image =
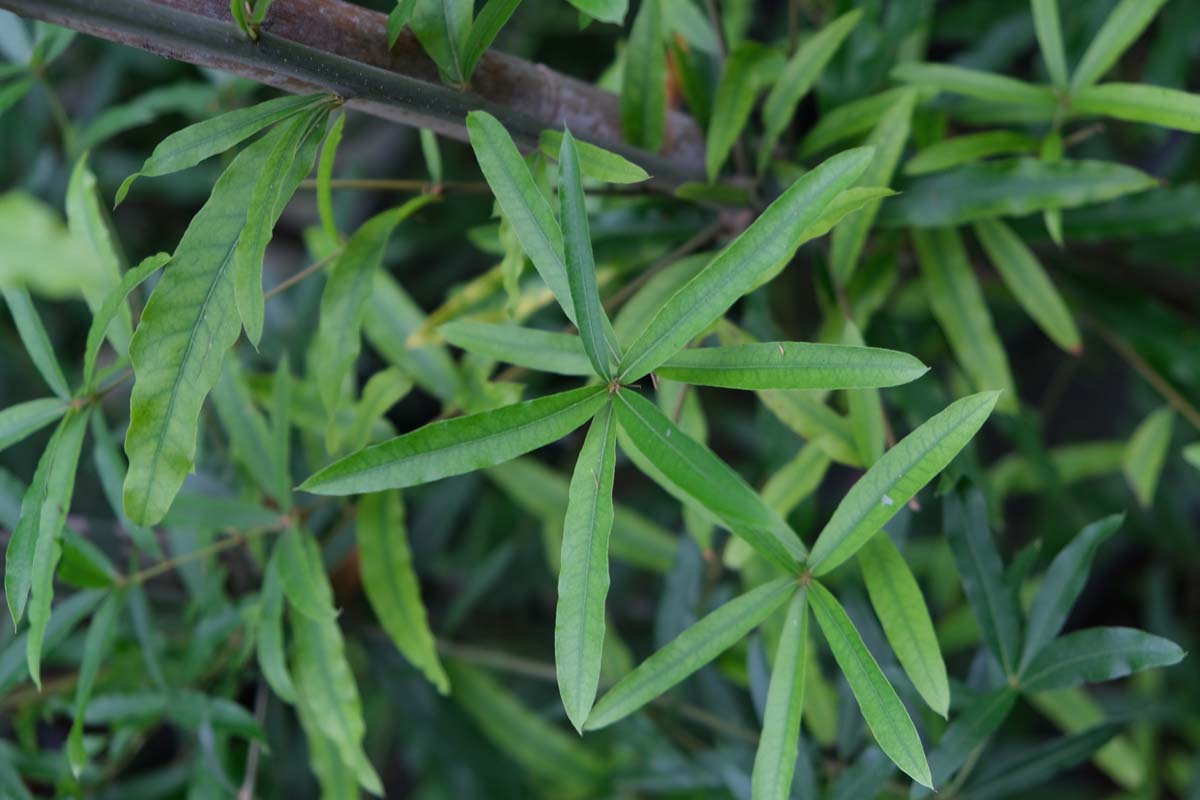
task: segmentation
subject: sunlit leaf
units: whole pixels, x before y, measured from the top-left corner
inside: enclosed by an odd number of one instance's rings
[[[1140,505],[1147,508],[1152,503],[1166,458],[1173,430],[1174,412],[1170,407],[1163,407],[1149,414],[1135,429],[1126,446],[1122,461],[1122,470]]]
[[[1075,68],[1070,81],[1070,90],[1073,95],[1097,82],[1117,61],[1149,25],[1167,0],[1121,0],[1111,12],[1088,46]]]

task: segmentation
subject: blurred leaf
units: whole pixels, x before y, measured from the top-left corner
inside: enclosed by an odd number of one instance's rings
[[[1200,95],[1185,92],[1174,89],[1140,84],[1118,83],[1106,83],[1081,89],[1072,102],[1072,110],[1082,114],[1096,114],[1134,122],[1141,122],[1193,133],[1200,132]]]
[[[60,418],[68,411],[68,406],[61,398],[42,398],[16,404],[0,410],[0,451],[22,440]]]
[[[963,135],[942,140],[924,148],[905,163],[904,174],[915,176],[938,172],[994,156],[1024,154],[1036,152],[1038,145],[1037,140],[1027,134],[1000,130]]]
[[[1080,686],[1061,690],[1024,695],[1027,701],[1062,730],[1068,733],[1078,733],[1106,722],[1106,712]],[[1128,736],[1116,735],[1093,754],[1093,762],[1124,788],[1133,790],[1144,783],[1149,766],[1142,754]]]
[[[439,334],[450,343],[467,351],[503,362],[535,370],[575,376],[592,376],[595,372],[584,351],[582,340],[577,335],[552,332],[506,324],[475,322],[468,320],[457,320],[442,325],[437,329]]]
[[[189,117],[199,117],[208,112],[218,98],[218,87],[210,83],[187,81],[149,90],[124,103],[110,106],[101,111],[77,132],[73,142],[76,152],[85,152],[128,130],[148,124],[168,113],[181,113]]]
[[[1120,0],[1093,39],[1080,59],[1071,77],[1070,89],[1072,96],[1097,82],[1116,62],[1149,25],[1167,0]]]
[[[879,392],[874,388],[861,388],[846,391],[846,400],[852,433],[862,461],[868,467],[874,464],[883,455],[886,437],[884,412]],[[845,326],[842,340],[845,345],[861,347],[865,344],[858,329],[853,323],[848,321]]]
[[[1006,686],[977,697],[965,707],[947,727],[937,745],[929,754],[929,761],[933,782],[937,784],[946,782],[970,759],[971,755],[985,745],[1006,719],[1015,704],[1018,694],[1012,687]]]
[[[341,242],[341,235],[334,216],[331,183],[337,153],[343,134],[346,117],[344,113],[338,115],[322,144],[318,160],[316,198],[318,214],[323,231],[330,242]],[[411,8],[414,0],[401,0],[397,7],[397,11],[406,4]],[[390,47],[394,42],[394,38],[389,35]],[[389,31],[392,17],[389,15]]]
[[[949,64],[933,63],[903,63],[892,69],[891,76],[894,80],[928,89],[958,94],[990,102],[1018,106],[1028,106],[1040,109],[1052,109],[1058,104],[1053,91],[1048,87],[1035,85],[1006,76]]]
[[[1068,84],[1068,71],[1059,19],[1058,0],[1031,0],[1032,9],[1037,37],[1043,61],[1055,87],[1064,91]]]
[[[41,376],[48,386],[60,399],[67,400],[72,396],[45,328],[37,312],[28,293],[22,289],[12,288],[2,288],[2,292],[25,350]]]
[[[987,761],[974,775],[962,795],[970,800],[990,800],[1011,797],[1028,788],[1043,786],[1054,776],[1083,762],[1117,733],[1120,725],[1110,724],[1096,727],[1078,734],[1027,747]]]
[[[269,568],[277,572],[284,595],[292,607],[302,616],[315,620],[336,620],[338,614],[333,604],[333,597],[318,547],[312,537],[296,526],[291,526],[278,536],[272,554]]]
[[[662,0],[645,0],[640,5],[631,28],[624,55],[624,67],[620,93],[620,125],[623,136],[629,144],[656,153],[662,145],[665,125],[667,67],[663,31]]]
[[[1035,692],[1066,688],[1084,683],[1113,680],[1145,669],[1172,665],[1182,660],[1186,653],[1173,642],[1137,629],[1118,627],[1093,627],[1066,634],[1047,644],[1021,673],[1021,685],[1026,691]]]
[[[112,645],[113,631],[118,613],[124,604],[124,596],[119,592],[113,592],[106,598],[89,625],[80,664],[78,681],[75,688],[74,717],[67,741],[66,751],[72,772],[78,778],[86,766],[88,760],[83,741],[83,725],[84,713],[92,692],[102,662],[108,658]]]
[[[462,60],[462,72],[465,79],[469,79],[482,56],[519,5],[522,0],[486,0],[470,27],[470,31],[464,44]],[[434,181],[441,181],[436,176]]]
[[[108,592],[101,590],[89,590],[74,593],[62,600],[54,609],[44,633],[42,650],[48,654],[53,652],[92,610],[97,606]],[[0,651],[0,693],[8,694],[29,673],[26,662],[29,634],[28,630],[9,638]]]
[[[1148,415],[1137,427],[1128,441],[1122,460],[1122,470],[1141,507],[1149,507],[1152,503],[1170,444],[1173,429],[1174,413],[1170,407],[1165,406]]]
[[[779,51],[751,41],[743,41],[732,50],[725,61],[713,106],[712,116],[706,137],[706,168],[709,181],[715,181],[721,169],[746,125],[759,92],[778,75],[783,64],[783,59]]]
[[[619,25],[623,23],[628,7],[628,0],[567,0],[581,12],[591,17],[605,22],[614,23]]]
[[[165,253],[159,253],[146,258],[137,266],[122,275],[119,284],[112,288],[99,307],[94,310],[92,322],[87,335],[83,367],[83,387],[93,389],[93,380],[100,349],[113,321],[121,314],[128,316],[126,301],[130,294],[156,272],[170,262],[171,256]]]
[[[96,178],[89,168],[86,154],[78,160],[71,174],[65,202],[69,229],[72,235],[87,243],[96,264],[93,271],[101,278],[96,285],[83,285],[80,290],[93,314],[99,309],[109,293],[120,282],[123,258],[118,253],[119,248],[106,210],[101,206],[96,186]],[[109,334],[115,348],[122,355],[126,352],[132,331],[129,310],[123,306],[120,310],[119,326]]]
[[[806,158],[838,143],[870,131],[896,102],[909,91],[906,87],[897,87],[838,106],[823,114],[806,135],[799,150],[799,157]]]
[[[464,85],[470,74],[465,70],[467,41],[471,31],[474,4],[473,0],[417,0],[407,23],[425,51],[437,65],[444,81],[453,85]]]
[[[274,693],[282,700],[290,704],[296,704],[295,687],[288,669],[285,652],[283,627],[284,597],[277,559],[270,559],[264,568],[262,587],[260,591],[258,624],[255,633],[257,661],[264,678]]]
[[[395,6],[388,15],[387,24],[389,50],[395,46],[400,34],[411,18],[417,0],[397,0]]]
[[[766,700],[766,710],[761,738],[756,752],[752,780],[752,797],[756,800],[785,800],[789,797],[797,758],[808,656],[808,627],[807,590],[802,588],[792,596],[779,641]]]
[[[1126,443],[1119,441],[1098,441],[1069,444],[1049,449],[1048,454],[1050,463],[1057,477],[1065,486],[1120,471]],[[1038,469],[1019,453],[1011,453],[996,462],[989,471],[991,489],[998,499],[1012,493],[1036,493],[1042,488]]]

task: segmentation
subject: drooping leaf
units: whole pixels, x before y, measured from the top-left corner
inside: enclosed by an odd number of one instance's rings
[[[622,24],[628,8],[628,0],[567,0],[581,12],[593,18],[609,23]]]
[[[817,538],[808,562],[809,568],[818,576],[828,573],[853,555],[932,478],[944,469],[971,439],[991,413],[998,397],[994,391],[961,398],[921,425],[884,454],[847,493]]]
[[[1038,141],[1029,135],[1012,131],[997,130],[964,135],[939,141],[923,149],[905,163],[904,173],[908,175],[923,175],[982,160],[993,156],[1025,154],[1037,152]]]
[[[442,695],[449,690],[448,680],[437,656],[434,638],[429,625],[409,547],[403,502],[398,491],[365,494],[358,504],[357,531],[363,585],[373,610],[395,645],[413,665],[417,666]]]
[[[28,293],[22,289],[5,287],[0,289],[7,304],[22,343],[28,355],[46,384],[56,395],[64,400],[70,398],[71,393],[47,333]]]
[[[406,373],[394,367],[389,367],[377,372],[369,378],[363,388],[360,398],[353,411],[353,419],[348,431],[343,438],[346,449],[351,452],[359,450],[371,443],[374,434],[386,426],[384,417],[388,411],[411,391],[413,382]]]
[[[621,430],[621,446],[637,466],[681,501],[691,501],[706,510],[714,520],[745,540],[766,558],[786,570],[793,572],[808,553],[801,541],[782,518],[769,507],[738,474],[705,447],[689,437],[651,403],[633,391],[625,390],[616,395],[616,414]]]
[[[1081,89],[1072,102],[1072,109],[1081,114],[1096,114],[1133,122],[1144,122],[1162,127],[1194,133],[1200,132],[1200,95],[1166,87],[1124,83],[1106,83]]]
[[[1096,726],[1080,733],[1025,747],[987,761],[974,775],[964,791],[974,800],[999,800],[1019,795],[1026,789],[1044,786],[1056,775],[1082,763],[1119,732],[1122,726],[1119,722]]]
[[[493,411],[432,423],[417,430],[343,458],[310,477],[300,488],[313,493],[339,495],[365,493],[420,484],[498,464],[555,441],[579,427],[597,411],[607,398],[605,387],[586,387],[504,407]]]
[[[346,115],[339,114],[321,146],[317,170],[317,188],[316,195],[318,214],[323,231],[330,242],[337,242],[342,239],[334,216],[332,194],[332,175],[337,152],[343,133]],[[414,0],[400,0],[397,6],[397,11],[406,4],[411,8]],[[389,33],[391,28],[392,15],[389,15]],[[389,34],[390,44],[394,44],[394,39]]]
[[[709,181],[715,181],[748,120],[759,91],[779,73],[784,60],[778,50],[748,40],[739,43],[730,53],[724,64],[716,92],[711,118],[706,137],[706,168]]]
[[[444,81],[454,85],[462,85],[467,82],[468,74],[465,70],[466,45],[472,24],[474,0],[417,0],[407,23],[425,51],[437,65]]]
[[[284,595],[277,562],[273,559],[268,561],[263,574],[263,580],[259,598],[259,612],[255,635],[257,661],[264,678],[277,697],[290,704],[295,704],[295,687],[287,663],[283,629]]]
[[[663,363],[719,317],[776,265],[789,259],[803,242],[800,237],[840,192],[848,188],[862,175],[873,155],[871,148],[858,148],[836,155],[799,179],[704,269],[674,294],[622,359],[620,374],[623,382],[636,381]]]
[[[595,374],[579,336],[505,324],[475,322],[467,320],[457,320],[440,326],[437,332],[450,343],[467,351],[499,361],[536,370],[566,375],[589,376]]]
[[[580,733],[594,702],[600,678],[605,632],[605,602],[609,586],[608,560],[609,540],[614,518],[612,495],[616,455],[616,423],[611,402],[603,406],[592,422],[574,470],[563,528],[554,639],[556,673],[561,697],[569,720]]]
[[[319,549],[312,537],[293,525],[279,535],[273,550],[269,569],[276,569],[284,595],[291,607],[301,615],[317,620],[336,620],[337,613]]]
[[[620,125],[623,136],[632,145],[651,152],[658,151],[663,141],[665,127],[667,70],[662,17],[662,0],[647,0],[640,5],[631,30],[625,52],[625,60],[620,95]]]
[[[752,800],[785,800],[789,797],[797,758],[808,656],[808,627],[807,590],[802,588],[793,595],[780,637],[768,689],[762,735],[756,753],[752,777]]]
[[[1148,415],[1138,426],[1128,441],[1122,460],[1122,470],[1141,507],[1149,507],[1153,500],[1169,447],[1173,428],[1174,412],[1170,407],[1165,406]]]
[[[646,660],[609,690],[593,708],[585,726],[585,730],[596,730],[617,722],[664,693],[715,658],[755,628],[793,595],[798,585],[793,578],[779,578],[756,588],[724,604],[694,624]]]
[[[905,708],[863,642],[861,637],[835,597],[819,583],[813,581],[809,588],[809,595],[815,617],[878,745],[900,769],[920,784],[932,788],[932,779],[919,736]]]
[[[100,202],[95,176],[89,168],[86,153],[77,162],[71,174],[65,201],[68,227],[72,235],[88,244],[88,251],[95,261],[94,271],[100,279],[94,284],[83,284],[81,291],[90,309],[95,313],[113,287],[119,283],[123,264],[107,212]],[[114,346],[121,355],[126,352],[132,331],[129,310],[122,306],[117,327],[109,332]]]
[[[822,115],[806,135],[799,150],[799,157],[806,158],[834,145],[870,131],[900,96],[907,92],[907,87],[897,87],[841,105]]]
[[[1112,680],[1146,669],[1173,665],[1182,660],[1186,653],[1174,642],[1137,629],[1120,627],[1095,627],[1068,633],[1047,644],[1022,672],[1020,678],[1022,687],[1027,691],[1036,692],[1065,688],[1085,683]]]
[[[464,46],[463,65],[462,71],[465,79],[469,80],[482,56],[519,5],[522,0],[486,0],[472,24]]]
[[[945,783],[970,757],[972,753],[985,744],[1006,718],[1015,704],[1018,694],[1012,687],[1006,686],[977,697],[959,713],[946,729],[938,743],[929,753],[929,763],[934,785]]]
[[[91,696],[102,662],[108,657],[111,647],[117,616],[124,603],[124,595],[119,592],[113,592],[105,599],[89,625],[79,669],[79,676],[76,684],[73,710],[74,716],[68,737],[66,751],[72,772],[78,778],[87,764],[87,755],[83,741],[83,727],[84,713]]]
[[[950,64],[909,62],[899,65],[892,70],[891,77],[897,81],[933,90],[949,92],[996,103],[1015,106],[1027,106],[1039,109],[1052,109],[1058,104],[1053,91],[1048,87],[1031,84],[1011,77]]]
[[[87,335],[83,369],[83,386],[91,389],[98,355],[106,334],[111,324],[125,306],[126,299],[131,292],[171,260],[171,255],[164,253],[159,253],[146,258],[136,267],[126,272],[93,315],[93,319]]]
[[[950,693],[945,666],[929,612],[917,581],[907,563],[886,532],[880,532],[869,540],[858,553],[858,561],[872,605],[890,643],[906,673],[921,696],[931,708],[943,717],[948,716]]]
[[[1120,57],[1148,26],[1167,0],[1121,0],[1111,12],[1091,42],[1076,66],[1070,81],[1070,90],[1073,95],[1097,82],[1117,61]]]
[[[388,15],[387,23],[388,45],[389,50],[394,47],[401,33],[411,17],[417,0],[396,0],[396,5]]]
[[[1031,4],[1036,33],[1042,57],[1053,84],[1060,90],[1065,90],[1068,85],[1068,71],[1059,19],[1058,0],[1031,0]]]
[[[611,151],[578,139],[575,143],[580,171],[584,176],[605,182],[621,184],[639,183],[646,180],[651,176],[642,167]],[[539,149],[542,154],[557,161],[561,150],[563,133],[556,130],[543,130],[539,137]]]
[[[255,483],[266,493],[273,496],[276,488],[272,480],[274,468],[271,458],[271,436],[266,421],[255,405],[247,387],[240,367],[234,358],[224,364],[221,377],[214,386],[212,397],[218,417],[228,436],[231,453],[237,461],[244,465]]]
[[[0,451],[18,442],[62,417],[68,411],[68,406],[61,398],[41,398],[16,404],[0,410]]]

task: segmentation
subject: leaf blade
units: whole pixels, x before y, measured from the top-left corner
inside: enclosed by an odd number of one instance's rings
[[[808,625],[807,590],[803,587],[792,596],[780,637],[767,694],[766,709],[762,733],[755,757],[752,775],[752,800],[786,800],[789,796],[797,757],[808,656]]]

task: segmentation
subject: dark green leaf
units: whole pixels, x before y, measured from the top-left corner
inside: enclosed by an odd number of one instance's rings
[[[1076,631],[1062,636],[1046,645],[1021,673],[1021,687],[1027,691],[1038,692],[1071,687],[1084,683],[1112,680],[1146,669],[1174,665],[1184,658],[1185,652],[1173,642],[1137,629],[1120,627],[1097,627]]]

